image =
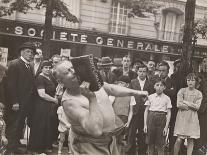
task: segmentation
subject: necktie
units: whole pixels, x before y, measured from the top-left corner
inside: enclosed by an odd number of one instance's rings
[[[25,63],[26,68],[30,70],[30,66],[29,63]]]

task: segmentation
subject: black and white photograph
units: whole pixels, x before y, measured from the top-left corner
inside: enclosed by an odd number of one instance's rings
[[[0,155],[207,155],[207,0],[0,0]]]

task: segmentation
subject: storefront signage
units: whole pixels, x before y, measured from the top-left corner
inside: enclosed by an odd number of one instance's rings
[[[53,30],[53,34],[52,39],[55,40],[72,42],[84,44],[95,44],[95,45],[111,47],[129,49],[140,51],[145,51],[163,53],[180,54],[181,52],[180,47],[176,44],[169,43],[156,40],[154,41],[150,40],[142,39],[135,37],[122,36],[109,34],[92,32],[75,29],[71,29],[61,28],[55,27]],[[4,22],[0,21],[0,32],[12,34],[20,36],[34,37],[38,38],[42,38],[44,32],[43,27],[44,26],[38,25],[34,25],[30,23],[16,22]],[[197,52],[198,55],[205,54],[205,52],[203,53]]]

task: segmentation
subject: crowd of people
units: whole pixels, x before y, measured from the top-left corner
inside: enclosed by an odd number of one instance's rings
[[[191,155],[200,153],[207,154],[207,125],[206,121],[207,117],[207,58],[203,58],[201,66],[201,71],[198,73],[189,73],[184,79],[180,67],[181,61],[177,59],[174,63],[174,71],[169,78],[170,65],[165,61],[157,62],[150,60],[144,62],[139,59],[132,62],[129,56],[122,57],[122,66],[117,67],[113,63],[110,57],[103,57],[99,59],[97,65],[104,83],[103,87],[98,92],[90,92],[89,87],[90,83],[84,82],[80,85],[69,57],[62,55],[54,55],[48,60],[44,60],[43,55],[41,50],[36,48],[35,44],[30,42],[26,42],[19,47],[20,57],[9,62],[7,66],[0,65],[0,126],[1,146],[5,146],[6,154],[10,155],[17,154],[24,154],[20,148],[21,144],[20,140],[26,125],[30,128],[27,149],[33,154],[46,154],[52,152],[54,143],[58,145],[58,155],[62,155],[62,149],[66,137],[68,137],[68,153],[75,155],[87,154],[108,155],[118,155],[123,153],[119,146],[124,146],[124,154],[131,155],[147,155],[145,154],[154,155],[156,151],[160,155],[164,155],[165,150],[169,152],[173,155],[184,154]],[[187,147],[183,144],[186,139]]]

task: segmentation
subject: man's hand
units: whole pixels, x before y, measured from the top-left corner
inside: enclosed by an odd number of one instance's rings
[[[144,128],[144,133],[147,133],[147,125],[145,125]]]
[[[58,104],[58,99],[56,97],[54,100],[55,105],[56,104]]]
[[[89,88],[90,84],[87,82],[83,82],[80,86],[81,94],[90,100],[91,99],[95,97],[95,93],[89,90]]]
[[[148,96],[148,91],[138,91],[137,94],[138,95]]]
[[[18,111],[19,109],[19,103],[15,103],[17,104],[13,104],[12,109],[14,111]]]
[[[166,136],[168,131],[168,128],[166,126],[163,131],[163,135]]]

